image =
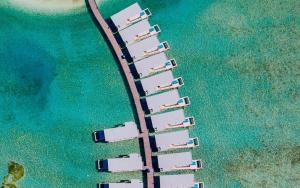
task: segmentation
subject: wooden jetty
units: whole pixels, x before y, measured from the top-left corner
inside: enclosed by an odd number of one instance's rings
[[[98,23],[109,42],[115,53],[117,57],[125,76],[129,86],[134,102],[138,117],[140,125],[141,133],[141,137],[143,141],[144,154],[146,162],[147,186],[149,188],[154,188],[154,175],[152,161],[151,157],[152,155],[152,151],[150,146],[149,137],[149,132],[147,128],[145,118],[145,114],[142,108],[138,91],[136,87],[134,79],[130,71],[127,60],[123,58],[123,54],[121,49],[114,36],[112,31],[98,9],[97,3],[93,0],[88,0],[87,2],[91,10],[91,12]]]

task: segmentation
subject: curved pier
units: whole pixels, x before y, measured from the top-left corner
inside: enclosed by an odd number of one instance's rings
[[[95,19],[101,28],[105,36],[109,42],[115,53],[121,66],[129,86],[134,102],[138,117],[140,125],[141,133],[141,137],[143,141],[144,154],[146,163],[147,183],[147,188],[154,188],[154,175],[152,163],[152,151],[150,146],[149,137],[149,132],[147,128],[145,118],[145,114],[142,108],[138,91],[135,84],[134,79],[131,73],[126,59],[122,58],[123,54],[120,47],[115,38],[111,30],[105,20],[101,14],[95,1],[96,0],[87,0],[88,5]]]

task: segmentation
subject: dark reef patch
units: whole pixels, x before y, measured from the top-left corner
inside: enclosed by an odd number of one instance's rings
[[[293,148],[293,150],[289,152],[291,153],[287,154],[290,156],[291,160],[291,164],[292,166],[299,165],[300,163],[300,146],[296,146],[298,147]]]
[[[55,75],[55,62],[54,58],[50,56],[47,52],[29,40],[25,39],[22,39],[14,41],[9,41],[9,43],[5,44],[7,53],[0,58],[4,61],[0,64],[2,72],[7,75],[8,80],[2,84],[1,92],[17,96],[36,95],[40,93],[49,86]]]
[[[10,161],[8,164],[8,175],[6,175],[3,179],[2,185],[1,188],[17,188],[17,187],[16,183],[24,176],[25,172],[24,167],[21,165],[13,161]]]
[[[55,71],[56,67],[55,58],[44,49],[37,44],[34,40],[20,37],[18,38],[10,36],[5,36],[4,38],[0,37],[0,44],[5,47],[5,54],[0,49],[0,57],[1,61],[0,68],[0,73],[3,78],[6,78],[0,80],[0,95],[8,101],[12,101],[18,105],[23,106],[30,105],[35,108],[41,110],[45,106],[50,85],[55,76]]]

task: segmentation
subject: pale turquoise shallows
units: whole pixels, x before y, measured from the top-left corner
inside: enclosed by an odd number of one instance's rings
[[[291,188],[300,187],[300,52],[300,14],[300,2],[296,0],[255,1],[231,0],[218,1],[178,0],[145,0],[139,2],[142,7],[147,7],[154,13],[150,20],[152,24],[159,24],[162,30],[159,39],[168,41],[171,46],[170,57],[175,57],[179,65],[175,71],[175,75],[184,77],[185,85],[179,92],[190,97],[192,104],[187,110],[187,114],[196,116],[197,124],[189,133],[200,138],[201,146],[193,152],[194,158],[202,158],[206,169],[196,172],[197,179],[204,181],[207,188],[261,188],[278,187]],[[20,11],[7,6],[1,1],[0,6],[0,149],[0,176],[6,175],[6,165],[9,160],[14,160],[24,165],[26,169],[26,175],[19,183],[19,187],[84,187],[94,187],[97,182],[135,177],[141,179],[141,173],[110,174],[95,172],[95,160],[127,153],[140,151],[137,140],[111,144],[93,144],[91,134],[93,130],[112,126],[117,123],[134,119],[134,113],[126,87],[116,63],[101,35],[93,23],[85,8],[64,14],[51,15]],[[136,1],[106,0],[99,6],[103,13],[107,17]]]

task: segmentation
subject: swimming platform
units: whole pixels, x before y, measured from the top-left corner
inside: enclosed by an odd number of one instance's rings
[[[183,188],[197,187],[199,188],[204,186],[203,182],[195,182],[193,174],[166,176],[162,175],[154,176],[155,172],[159,171],[163,172],[181,170],[197,170],[203,167],[202,160],[193,160],[191,152],[164,154],[154,156],[152,152],[159,152],[173,149],[188,148],[193,148],[200,145],[198,138],[189,138],[188,131],[168,132],[157,135],[150,135],[150,132],[156,132],[170,130],[177,128],[186,128],[195,125],[195,121],[193,117],[185,117],[183,108],[190,105],[190,101],[188,97],[180,97],[178,89],[184,85],[182,77],[174,77],[172,70],[177,66],[175,59],[170,59],[165,52],[169,50],[170,46],[167,41],[161,42],[158,40],[157,36],[161,31],[158,25],[150,25],[148,19],[152,14],[149,9],[142,9],[137,2],[132,5],[111,16],[109,19],[105,20],[99,10],[95,0],[87,0],[88,8],[96,25],[102,33],[115,57],[119,63],[129,87],[136,110],[139,124],[139,132],[137,136],[137,125],[133,122],[127,122],[114,128],[94,132],[95,141],[113,142],[137,138],[142,139],[143,157],[138,154],[130,154],[121,156],[114,158],[97,160],[97,168],[101,171],[117,172],[132,171],[143,171],[146,176],[146,180],[145,184],[147,188],[153,188],[157,187],[164,188],[173,187],[176,183],[176,178],[179,178],[178,185]],[[99,183],[97,187],[121,187],[126,185],[131,186],[142,187],[141,183],[136,180],[122,180],[121,182],[115,183]],[[182,139],[176,140],[177,136],[182,136]],[[154,139],[154,144],[149,141]],[[161,182],[155,182],[156,178]]]

